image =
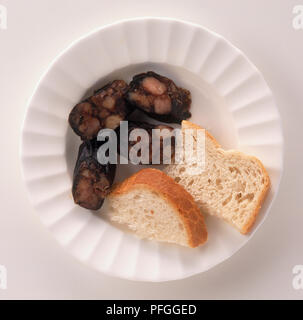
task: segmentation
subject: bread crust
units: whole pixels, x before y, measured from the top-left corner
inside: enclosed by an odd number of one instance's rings
[[[233,150],[226,150],[222,149],[224,152],[232,152],[253,161],[258,164],[264,176],[265,181],[264,184],[264,188],[260,195],[259,199],[258,199],[256,208],[255,209],[251,215],[250,218],[246,224],[239,230],[242,234],[246,234],[249,232],[253,225],[256,219],[262,204],[270,187],[270,179],[268,174],[264,166],[261,161],[257,158],[253,156],[247,155],[239,151]],[[221,149],[221,146],[220,145],[214,137],[205,129],[198,125],[194,124],[189,121],[183,120],[182,123],[182,130],[187,128],[192,129],[204,129],[207,137],[212,140],[212,141],[216,147]]]
[[[205,130],[205,134],[208,138],[212,140],[212,141],[215,145],[217,148],[221,148],[221,146],[213,136],[204,128],[203,128],[200,126],[190,122],[191,121],[183,120],[182,123],[182,130],[187,129],[201,129]]]
[[[146,169],[143,169],[139,171],[119,184],[115,186],[109,196],[112,197],[128,193],[128,192],[137,187],[145,188],[157,194],[166,201],[170,203],[171,206],[175,208],[179,215],[187,232],[188,238],[188,245],[191,247],[196,247],[206,242],[208,236],[206,227],[202,213],[191,195],[181,186],[163,172],[157,169],[150,168]]]
[[[256,161],[259,165],[263,173],[265,178],[265,182],[264,183],[265,185],[263,190],[258,200],[258,203],[253,213],[248,221],[243,227],[240,231],[243,234],[245,234],[249,232],[254,223],[256,219],[260,209],[270,187],[270,179],[268,174],[264,166],[260,160],[255,157],[251,156],[248,156],[252,159]]]

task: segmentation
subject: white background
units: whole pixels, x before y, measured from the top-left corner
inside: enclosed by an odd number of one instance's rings
[[[0,144],[1,148],[0,167],[0,265],[5,265],[8,271],[8,289],[0,291],[0,299],[38,298],[43,299],[188,299],[291,299],[303,299],[303,290],[294,290],[292,286],[292,269],[294,265],[303,264],[303,225],[302,204],[303,176],[302,172],[303,160],[303,30],[293,30],[292,23],[294,5],[303,4],[303,0],[231,0],[227,1],[217,0],[76,0],[0,0],[8,8],[8,30],[0,30],[0,119],[1,127]],[[98,27],[121,19],[142,16],[161,16],[178,18],[201,24],[224,36],[243,51],[262,72],[273,92],[283,121],[285,144],[284,172],[278,196],[267,219],[249,243],[227,261],[207,272],[184,280],[162,283],[141,283],[107,277],[79,263],[72,257],[65,253],[39,221],[27,198],[27,193],[22,180],[19,157],[21,127],[27,103],[40,77],[54,58],[74,40]]]

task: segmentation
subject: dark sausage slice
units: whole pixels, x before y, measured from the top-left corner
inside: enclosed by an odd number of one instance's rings
[[[124,96],[128,89],[128,85],[122,80],[115,80],[95,92],[92,96],[75,106],[70,113],[69,120],[70,125],[76,134],[80,136],[84,140],[89,140],[96,137],[100,129],[106,128],[113,129],[117,128],[122,120],[129,114],[130,110],[124,97]]]
[[[132,131],[136,129],[143,129],[147,131],[148,135],[148,141],[144,141],[142,142],[148,144],[149,156],[149,163],[144,164],[152,164],[152,129],[158,129],[161,131],[156,134],[160,134],[159,139],[160,137],[159,150],[156,150],[156,154],[159,155],[160,164],[167,163],[166,160],[174,161],[175,149],[175,138],[173,134],[174,128],[170,126],[166,125],[156,125],[144,122],[128,121],[128,156],[129,158],[129,153],[132,147],[139,142],[140,138],[138,137],[137,141],[130,141],[129,137]],[[120,128],[122,127],[118,127],[116,131],[117,131],[117,135],[121,140],[121,135]],[[120,154],[120,143],[118,143],[118,151]],[[138,151],[138,156],[141,156],[140,151]],[[167,129],[166,132],[161,130],[163,129]],[[170,154],[168,153],[170,150]],[[171,145],[171,147],[168,146]]]
[[[130,83],[130,88],[127,95],[127,98],[131,105],[142,110],[150,116],[160,121],[170,123],[179,123],[183,120],[187,119],[192,115],[189,111],[191,103],[191,96],[189,91],[185,89],[177,87],[173,81],[165,77],[150,71],[149,72],[136,75]]]
[[[97,152],[99,147],[102,143],[95,140],[83,142],[80,146],[76,165],[74,171],[72,192],[75,203],[87,209],[94,210],[101,208],[105,198],[109,192],[115,176],[116,165],[114,164],[101,165],[97,159]]]

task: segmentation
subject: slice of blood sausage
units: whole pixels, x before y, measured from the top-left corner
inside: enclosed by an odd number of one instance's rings
[[[84,140],[89,140],[96,137],[100,129],[106,128],[113,129],[117,128],[121,122],[131,111],[127,102],[124,97],[129,87],[123,80],[115,80],[97,91],[91,96],[74,107],[70,113],[69,120],[70,125],[76,134],[80,136]]]
[[[170,123],[179,123],[183,120],[187,119],[192,116],[189,111],[191,103],[191,96],[188,90],[176,86],[176,85],[173,81],[165,77],[151,71],[139,74],[133,77],[133,79],[130,84],[130,88],[127,94],[127,98],[131,105],[142,110],[150,116],[160,121]]]
[[[86,141],[81,144],[79,148],[78,156],[73,176],[73,183],[72,192],[75,203],[87,209],[94,210],[100,209],[103,203],[105,198],[109,192],[114,180],[116,168],[116,164],[101,165],[97,159],[97,152],[102,143],[95,139],[90,141]]]
[[[130,141],[129,137],[132,131],[136,129],[144,129],[148,134],[148,141],[142,141],[145,146],[147,145],[149,154],[149,162],[144,164],[152,164],[152,151],[153,153],[152,146],[153,137],[152,135],[153,129],[159,129],[159,131],[154,131],[154,138],[159,140],[159,149],[154,151],[155,155],[158,155],[160,162],[159,164],[167,163],[166,161],[174,162],[175,148],[175,138],[173,134],[174,128],[170,126],[166,125],[156,125],[144,122],[132,121],[128,121],[128,158],[131,149],[135,145],[142,140],[138,137],[137,141]],[[121,137],[120,126],[116,130],[120,142]],[[120,154],[120,143],[118,143],[118,151]],[[138,156],[142,156],[140,150],[138,152]]]

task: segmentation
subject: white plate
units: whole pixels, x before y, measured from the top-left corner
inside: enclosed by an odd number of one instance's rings
[[[220,36],[200,26],[172,19],[144,18],[125,21],[104,27],[75,42],[57,58],[40,81],[29,104],[22,135],[22,163],[24,175],[31,199],[43,223],[67,251],[88,265],[110,275],[134,280],[151,281],[164,281],[184,278],[207,270],[228,258],[247,242],[265,219],[277,190],[282,170],[283,140],[279,115],[271,92],[260,73],[248,60],[244,54]],[[272,187],[251,233],[246,236],[240,234],[230,226],[213,217],[206,217],[209,239],[206,245],[193,249],[139,239],[108,222],[106,218],[106,204],[99,216],[75,205],[71,195],[72,173],[80,140],[69,128],[67,120],[71,108],[84,97],[110,80],[121,78],[128,82],[135,73],[153,70],[171,78],[179,85],[190,90],[192,94],[192,121],[207,128],[225,148],[237,148],[260,158],[269,172]],[[118,169],[118,179],[128,176],[136,168],[124,167]]]

